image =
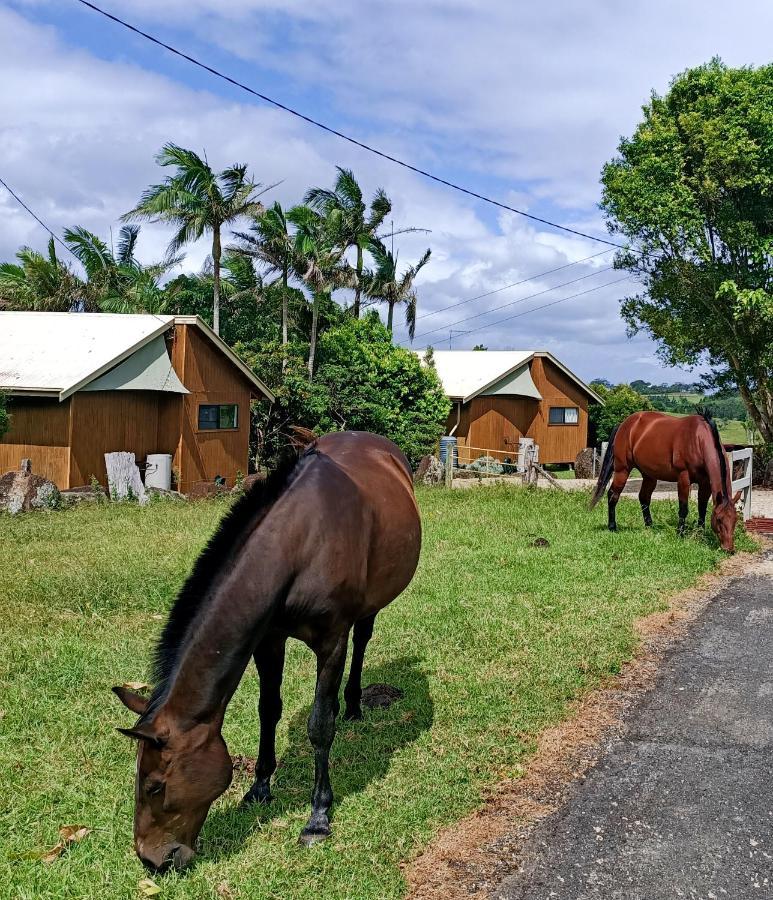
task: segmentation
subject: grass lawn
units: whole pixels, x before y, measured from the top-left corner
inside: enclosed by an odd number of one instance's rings
[[[406,697],[390,709],[367,713],[364,723],[341,723],[331,756],[335,799],[332,839],[308,851],[295,843],[307,814],[313,760],[304,728],[313,689],[313,656],[304,646],[291,641],[284,688],[285,714],[279,730],[279,765],[271,807],[241,811],[236,806],[250,780],[243,772],[212,810],[202,833],[199,861],[190,872],[156,877],[161,898],[353,898],[399,898],[404,888],[398,863],[418,853],[437,829],[475,808],[488,785],[519,772],[540,730],[563,715],[567,702],[619,668],[635,647],[631,621],[664,605],[666,597],[715,565],[720,555],[712,535],[675,536],[676,503],[653,503],[656,528],[644,531],[637,502],[623,499],[618,506],[619,534],[605,531],[606,507],[589,512],[585,494],[501,487],[465,491],[423,490],[420,495],[426,539],[419,571],[409,590],[379,617],[365,666],[364,684],[381,680],[402,687]],[[3,624],[0,667],[0,896],[25,900],[48,898],[137,898],[145,874],[131,848],[134,748],[114,727],[134,721],[108,690],[112,684],[147,679],[150,648],[179,585],[224,508],[224,500],[186,504],[156,503],[143,510],[124,504],[0,518],[0,614]],[[250,668],[229,709],[224,732],[232,754],[255,755],[258,735],[257,678]],[[62,824],[86,825],[93,832],[50,865],[29,855],[55,845]],[[538,536],[549,539],[548,547],[532,546]]]

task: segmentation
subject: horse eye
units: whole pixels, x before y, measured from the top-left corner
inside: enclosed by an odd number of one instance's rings
[[[160,793],[164,788],[164,783],[160,781],[154,781],[146,784],[145,789],[147,795],[152,796]]]

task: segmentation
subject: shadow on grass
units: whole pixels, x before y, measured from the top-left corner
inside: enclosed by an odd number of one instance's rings
[[[401,688],[405,696],[387,709],[364,710],[364,720],[355,722],[345,721],[340,714],[330,758],[331,780],[335,797],[331,817],[334,825],[337,807],[344,798],[362,791],[387,773],[393,754],[411,743],[432,726],[434,711],[427,678],[420,668],[418,657],[400,657],[375,668],[365,667],[362,684],[385,683]],[[223,803],[212,810],[202,831],[200,846],[202,858],[223,858],[239,852],[247,837],[272,820],[283,816],[310,812],[310,796],[313,783],[313,754],[307,733],[307,722],[311,707],[306,706],[294,715],[289,725],[287,750],[279,761],[272,785],[273,802],[242,808],[237,804],[252,782],[252,777],[244,773],[235,773],[234,782]]]

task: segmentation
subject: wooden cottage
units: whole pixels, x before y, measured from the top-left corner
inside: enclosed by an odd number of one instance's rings
[[[542,463],[573,463],[578,453],[588,445],[588,404],[603,402],[597,394],[548,351],[434,351],[433,357],[436,370],[454,407],[448,419],[447,434],[457,436],[460,462],[467,463],[489,452],[501,461],[507,456],[516,461],[519,437],[533,438],[539,446],[539,458]]]
[[[275,400],[271,391],[200,318],[193,316],[129,315],[84,313],[0,312],[0,390],[9,396],[10,430],[0,441],[0,473],[18,468],[21,457],[30,457],[34,471],[50,479],[63,489],[89,484],[93,476],[106,483],[105,452],[133,451],[139,464],[152,453],[171,453],[179,491],[188,492],[199,482],[212,482],[218,475],[232,487],[238,472],[248,473],[250,400]]]

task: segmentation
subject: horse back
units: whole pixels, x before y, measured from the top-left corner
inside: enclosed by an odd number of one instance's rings
[[[630,416],[621,424],[615,439],[615,456],[616,468],[638,468],[643,474],[661,480],[676,481],[681,471],[688,471],[693,479],[702,474],[705,468],[706,439],[709,428],[700,416],[677,417],[655,411],[641,411]]]

